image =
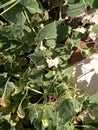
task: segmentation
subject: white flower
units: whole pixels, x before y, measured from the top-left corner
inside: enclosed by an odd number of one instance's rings
[[[85,33],[86,31],[87,30],[83,27],[79,27],[76,29],[73,30],[81,33]]]
[[[46,58],[46,62],[47,62],[49,68],[53,67],[54,65],[57,69],[57,67],[59,63],[59,59],[57,58],[52,59]]]

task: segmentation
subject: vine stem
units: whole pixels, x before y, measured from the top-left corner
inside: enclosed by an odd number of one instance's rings
[[[1,13],[0,14],[1,15],[2,15],[12,8],[20,2],[22,0],[19,0],[17,1],[9,7],[6,9]],[[6,4],[7,4],[7,3],[6,2]]]
[[[59,13],[59,20],[62,20],[62,0],[60,0]]]
[[[95,130],[97,129],[93,126],[89,125],[75,125],[73,126],[77,127],[81,128],[79,127],[84,128],[93,128],[91,129]]]
[[[85,5],[86,8],[86,2],[87,1],[83,0],[83,2]]]
[[[7,2],[0,6],[0,10],[2,8],[6,8],[4,7],[8,6],[16,1],[17,0],[12,0],[8,2]]]
[[[0,6],[0,9],[5,8],[7,6],[8,6],[16,1],[17,0],[13,0],[9,1],[4,4]]]
[[[28,87],[27,86],[28,89],[39,94],[43,94],[43,93],[35,89]]]
[[[5,99],[7,87],[8,81],[9,83],[10,78],[8,78],[8,80],[6,82],[4,91],[2,97],[2,99]]]
[[[27,22],[29,25],[29,26],[34,33],[36,34],[36,33],[35,29],[31,26],[31,22],[27,13],[26,9],[23,10],[25,11],[23,11],[26,18]]]
[[[25,94],[20,102],[19,106],[18,107],[18,108],[22,106],[21,105],[23,102],[28,93],[28,88],[26,86],[25,92],[26,90]]]

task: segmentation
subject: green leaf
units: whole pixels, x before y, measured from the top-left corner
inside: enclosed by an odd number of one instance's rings
[[[38,0],[32,0],[34,1],[30,0],[21,0],[21,2],[20,3],[29,10],[31,14],[37,13],[41,13],[42,9],[41,11],[41,6]]]
[[[62,71],[60,75],[59,73],[59,78],[62,79],[67,80],[65,81],[69,81],[72,77],[73,67],[72,66],[65,69],[62,69]]]
[[[76,2],[77,1],[70,2],[73,0],[69,0],[68,3],[68,7],[69,5],[67,12],[68,16],[75,17],[81,15],[83,13],[84,13],[85,4],[83,0],[79,0]]]
[[[45,55],[47,54],[46,51],[38,50],[40,51],[38,51],[34,53],[29,55],[30,60],[32,61],[37,65],[43,65],[45,62]]]
[[[22,39],[25,35],[25,34],[24,30],[28,32],[29,34],[30,32],[31,31],[29,27],[24,25],[23,26],[17,25],[8,25],[10,26],[1,27],[0,30],[0,34],[3,36],[8,38],[8,40],[11,40],[22,41]]]
[[[49,105],[44,105],[43,104],[42,109],[41,111],[36,109],[36,112],[39,112],[37,113],[38,117],[37,120],[34,121],[34,123],[35,127],[39,130],[42,130],[46,128],[50,130],[52,130],[56,129],[56,125],[58,124],[59,120],[57,116],[57,112],[55,110],[55,108],[54,108]]]
[[[45,73],[45,77],[48,79],[50,79],[54,77],[55,73],[55,71],[49,71],[46,75]]]
[[[82,110],[83,104],[80,103],[80,102],[75,99],[72,100],[74,110],[76,113],[80,112]]]
[[[45,45],[46,46],[50,48],[54,48],[56,45],[56,41],[54,40],[48,39],[50,40],[46,40]]]
[[[41,32],[40,30],[36,38],[36,42],[41,43],[42,40],[43,42],[47,41],[46,43],[47,46],[49,46],[49,42],[51,45],[51,43],[52,42],[47,40],[51,40],[54,41],[52,40],[59,42],[65,40],[63,39],[67,39],[66,38],[70,32],[71,31],[71,27],[70,27],[59,21],[55,22],[53,22],[45,26],[43,30],[42,28]],[[54,44],[55,46],[55,43]]]
[[[90,53],[91,48],[85,47],[83,47],[81,51],[83,52],[81,52],[83,56],[85,56],[86,57],[91,55],[91,51]]]
[[[85,0],[92,6],[95,0]]]
[[[71,123],[71,124],[68,122],[67,122],[64,127],[63,129],[66,130],[77,130],[73,127],[75,126]]]
[[[3,52],[3,57],[4,58],[0,59],[0,64],[4,64],[4,62],[5,58],[8,62],[9,59],[7,59],[14,56],[12,55],[16,56],[23,55],[25,53],[29,53],[30,52],[32,48],[31,49],[32,43],[31,45],[32,41],[33,40],[29,38],[29,40],[26,39],[28,38],[26,38],[24,33],[24,37],[21,39],[19,40],[22,42],[12,40],[8,40],[8,37],[7,39],[8,36],[7,37],[5,33],[4,35],[6,36],[2,36],[3,34],[0,34],[0,44],[1,48],[0,46],[0,51]],[[14,36],[10,37],[12,38],[9,37],[10,39],[16,39],[16,40],[19,38],[14,38]],[[30,42],[30,44],[26,44],[28,43],[28,41]],[[12,35],[14,35],[13,33]],[[17,35],[16,37],[18,37]]]
[[[71,31],[71,27],[67,25],[65,25],[65,24],[61,22],[57,22],[57,42],[61,42],[61,41],[65,40],[68,35],[68,33],[69,35]]]
[[[74,40],[74,46],[78,48],[80,48],[80,39],[76,39],[78,40]]]
[[[34,120],[34,119],[36,116],[36,109],[35,111],[33,104],[32,106],[27,108],[29,112],[29,119],[31,123],[32,124]]]
[[[51,23],[45,26],[43,30],[42,28],[41,32],[40,30],[36,38],[36,40],[38,43],[44,40],[51,40],[49,39],[54,40],[55,40],[57,36],[56,22],[52,22],[54,23]]]
[[[13,130],[17,129],[21,130],[21,129],[25,130],[25,125],[29,129],[44,130],[76,130],[75,126],[72,121],[73,121],[74,117],[78,117],[82,109],[87,108],[89,109],[89,106],[93,106],[98,105],[98,94],[92,96],[87,98],[87,95],[81,94],[75,87],[71,87],[74,78],[72,74],[73,70],[73,67],[68,65],[67,62],[73,52],[73,46],[80,48],[80,39],[84,37],[84,33],[82,28],[77,28],[72,31],[72,29],[69,25],[71,21],[70,20],[69,16],[75,17],[83,13],[87,3],[87,0],[68,0],[67,2],[61,3],[57,0],[56,3],[52,0],[46,1],[48,0],[0,0],[0,13],[4,9],[5,13],[0,17],[0,76],[0,111],[0,128],[5,130],[8,129]],[[65,6],[69,7],[68,8],[68,16],[68,22],[69,23],[65,24],[65,19],[55,21],[55,15],[59,15],[60,11],[59,6],[62,14],[63,7],[67,9]],[[81,52],[87,54],[88,54],[88,50],[86,48],[82,48]],[[2,127],[6,124],[5,119],[10,124],[10,128],[8,127]],[[98,34],[97,26],[93,29]],[[51,12],[53,10],[52,18],[50,22]],[[92,1],[92,6],[94,7],[95,1]],[[9,118],[4,118],[7,114]],[[14,7],[9,8],[14,5]],[[84,101],[86,100],[88,104]]]
[[[23,6],[19,4],[18,4],[11,9],[5,13],[3,15],[6,20],[15,24],[20,25],[24,25],[25,21],[26,23],[26,18],[23,12]]]
[[[57,123],[58,123],[57,113],[55,108],[54,108],[49,105],[45,105],[44,107],[44,111],[42,119],[43,120],[42,124],[44,127],[48,127],[48,129],[50,129],[55,128]]]
[[[5,71],[4,73],[0,73],[0,77],[3,76],[1,77],[7,78],[7,73]]]
[[[58,103],[56,109],[58,111],[60,120],[60,125],[63,125],[73,117],[75,113],[72,101],[69,99],[68,98],[66,95],[65,96],[61,96],[58,101]],[[62,119],[63,119],[63,120],[62,121]]]
[[[97,34],[98,32],[98,24],[97,24],[93,26],[92,31],[93,33]]]
[[[32,83],[33,85],[37,83],[40,87],[40,83],[42,82],[43,71],[45,70],[35,68],[31,69],[30,66],[24,73],[22,78],[21,76],[20,83],[21,85],[22,83],[23,87],[28,83]]]
[[[88,100],[90,104],[96,104],[98,107],[98,99],[97,101],[98,97],[98,93],[95,94],[91,96],[86,100]]]
[[[42,113],[43,113],[41,107],[41,105],[35,104],[33,106],[33,104],[27,107],[28,114],[28,117],[31,123],[32,124],[35,118],[36,120],[37,118],[37,122],[39,120],[40,121]]]
[[[11,129],[11,125],[8,120],[4,119],[0,119],[0,125],[2,130],[10,130]]]
[[[51,56],[52,53],[48,51],[39,50],[35,52],[34,53],[29,55],[30,60],[34,62],[36,65],[36,66],[45,65],[46,63],[45,55],[46,56]]]
[[[86,0],[90,5],[90,6],[94,7],[98,9],[98,0]]]
[[[10,0],[0,0],[0,5],[5,4],[8,2],[11,2]],[[13,3],[14,2],[12,2],[12,3]]]
[[[14,42],[10,42],[7,38],[7,37],[2,36],[2,34],[0,34],[0,47],[1,45],[0,50],[2,52],[6,52],[11,50],[17,47],[19,45],[17,44],[13,41]]]

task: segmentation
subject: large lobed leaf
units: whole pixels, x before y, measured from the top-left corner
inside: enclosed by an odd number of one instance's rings
[[[14,23],[18,25],[22,25],[26,22],[26,18],[23,12],[23,6],[21,4],[17,4],[17,5],[5,13],[4,13],[3,17],[8,21],[12,23]]]
[[[23,38],[25,34],[24,30],[25,30],[30,33],[31,31],[29,27],[24,25],[20,26],[21,25],[8,25],[10,26],[1,27],[0,30],[0,34],[3,36],[8,38],[8,40],[11,40],[22,41],[22,37]]]
[[[26,9],[32,14],[37,13],[41,13],[42,12],[42,8],[40,2],[36,0],[19,0],[21,1],[17,3],[14,7],[10,9],[6,12],[3,14],[3,16],[6,20],[10,22],[18,25],[22,25],[25,24],[27,17],[24,12],[24,9]],[[0,5],[6,4],[8,1],[7,0],[3,1],[1,0],[0,3],[1,1]],[[11,5],[8,6],[4,8],[5,10],[9,8],[10,8]],[[13,3],[17,2],[17,0],[13,2]]]
[[[61,22],[53,22],[47,25],[41,30],[39,32],[36,38],[36,41],[39,43],[44,40],[49,41],[49,40],[53,40],[59,42],[63,41],[65,38],[66,40],[66,38],[70,32],[71,28],[63,23]],[[47,44],[49,44],[48,42]]]
[[[70,0],[68,2],[68,7],[69,5],[67,12],[68,16],[75,17],[81,15],[83,12],[84,14],[85,4],[84,0],[72,0],[74,1]]]

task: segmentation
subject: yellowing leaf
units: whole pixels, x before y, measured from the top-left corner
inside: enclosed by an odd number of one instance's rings
[[[10,101],[2,97],[0,103],[1,106],[3,107],[7,107],[10,103]]]
[[[22,119],[25,117],[25,113],[22,107],[20,106],[19,105],[17,112],[18,117]]]
[[[46,118],[42,120],[42,123],[44,127],[47,127],[48,125],[48,120]]]

